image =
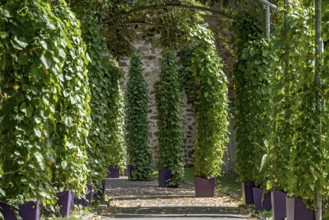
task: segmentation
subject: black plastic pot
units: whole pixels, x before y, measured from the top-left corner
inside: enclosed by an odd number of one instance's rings
[[[278,191],[272,191],[271,194],[272,213],[272,219],[275,220],[284,220],[286,217],[287,216],[286,211],[286,194],[282,192]]]
[[[315,220],[315,215],[314,211],[307,209],[302,199],[298,198],[290,198],[286,197],[286,206],[287,216],[287,220]]]
[[[271,193],[269,192],[264,195],[264,198],[262,198],[263,194],[263,190],[261,188],[257,187],[253,187],[253,196],[255,208],[256,211],[262,211],[267,210],[267,211],[271,210]]]
[[[108,168],[109,171],[108,176],[110,178],[119,178],[120,176],[119,169],[112,165],[111,164]]]
[[[87,184],[87,189],[86,193],[85,198],[77,199],[79,198],[74,198],[74,202],[76,205],[89,206],[91,205],[91,202],[93,198],[93,186],[89,184]]]
[[[65,217],[69,217],[73,208],[73,204],[74,198],[73,192],[69,190],[67,190],[65,191],[57,194],[58,202],[57,200],[57,205],[59,205],[60,209],[58,214],[57,212],[57,216]]]
[[[162,169],[158,171],[159,187],[168,187],[169,185],[170,180],[172,179],[172,175],[170,170],[166,168],[165,168],[163,169]]]
[[[255,187],[255,184],[251,182],[243,182],[242,185],[242,192],[243,200],[245,205],[252,204],[254,204],[253,193],[253,187]]]
[[[214,197],[215,187],[215,185],[216,179],[214,178],[207,179],[199,177],[195,177],[195,182],[194,180],[195,186],[195,196],[198,197]]]

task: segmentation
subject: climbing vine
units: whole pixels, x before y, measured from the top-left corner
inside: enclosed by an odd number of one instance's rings
[[[316,192],[322,190],[324,164],[325,150],[320,138],[321,136],[320,132],[317,128],[321,121],[321,114],[316,114],[316,89],[314,82],[315,69],[314,64],[315,45],[314,44],[314,12],[311,7],[305,7],[297,1],[295,1],[284,7],[281,4],[281,12],[278,17],[279,23],[273,41],[274,58],[271,63],[273,75],[273,99],[277,104],[275,107],[274,122],[276,125],[273,136],[274,143],[272,143],[275,159],[273,167],[273,171],[275,174],[275,181],[274,186],[288,191],[290,195],[301,197],[306,201],[315,201]],[[284,21],[286,18],[286,27]]]
[[[241,18],[235,23],[234,27],[236,42],[235,50],[237,61],[234,67],[234,84],[236,92],[235,103],[234,101],[235,113],[234,124],[237,144],[236,147],[237,151],[236,160],[237,163],[236,170],[240,177],[240,180],[244,182],[257,182],[257,184],[263,185],[267,182],[264,170],[261,172],[259,171],[264,168],[261,163],[263,156],[268,150],[267,142],[269,138],[270,132],[269,122],[270,116],[269,99],[269,73],[268,69],[269,61],[269,46],[267,40],[263,39],[264,33],[261,22],[257,18],[257,14],[246,12],[241,15]]]
[[[160,79],[155,83],[156,100],[156,104],[158,112],[158,118],[157,123],[159,131],[159,169],[168,168],[174,177],[170,180],[169,185],[178,186],[184,175],[184,161],[183,138],[183,133],[182,114],[180,106],[180,99],[181,95],[179,87],[178,74],[176,68],[176,55],[172,52],[163,52],[162,57]]]
[[[89,125],[88,106],[89,93],[85,66],[88,61],[84,56],[85,50],[79,34],[79,24],[64,2],[59,2],[57,7],[53,8],[43,1],[28,2],[24,1],[7,1],[1,8],[0,14],[2,23],[1,29],[1,69],[0,80],[1,96],[0,100],[1,106],[0,116],[1,120],[0,137],[1,147],[0,152],[3,175],[0,180],[7,197],[1,199],[12,204],[20,204],[30,200],[35,201],[42,196],[42,203],[53,204],[56,190],[70,189],[79,194],[84,190],[83,184],[86,178],[86,159],[84,151],[86,144],[85,138],[88,134]],[[53,188],[53,182],[57,177],[58,172],[63,172],[62,175],[71,175],[73,177],[63,178],[57,189]],[[62,22],[55,14],[65,19],[67,23]],[[82,80],[77,81],[73,76]]]
[[[91,170],[89,177],[91,182],[98,183],[106,174],[108,165],[114,165],[122,169],[125,163],[126,157],[126,153],[123,134],[123,104],[122,95],[119,86],[119,80],[122,76],[122,72],[115,61],[110,56],[110,52],[108,48],[106,39],[100,23],[98,15],[104,13],[111,4],[107,1],[94,2],[86,1],[72,1],[71,4],[78,17],[81,21],[82,27],[82,35],[86,43],[89,56],[91,61],[88,67],[89,75],[89,81],[91,89],[91,109],[92,127],[88,139],[91,145],[87,150],[89,158],[89,166]]]
[[[88,161],[86,150],[88,144],[87,139],[91,123],[90,116],[90,106],[89,108],[90,94],[87,72],[87,65],[89,61],[86,55],[86,46],[81,38],[80,24],[73,13],[68,7],[64,1],[53,5],[53,10],[56,16],[60,18],[65,26],[65,35],[68,41],[68,45],[65,52],[67,53],[62,71],[63,73],[59,76],[59,83],[61,87],[61,95],[58,100],[56,108],[58,114],[56,116],[57,128],[55,133],[59,134],[54,150],[56,153],[56,165],[53,174],[53,182],[60,192],[71,188],[78,197],[80,192],[84,192],[88,173],[87,165]]]
[[[128,156],[129,158],[129,163],[133,165],[131,180],[148,180],[151,178],[152,170],[152,158],[150,145],[148,139],[148,131],[147,108],[148,99],[147,90],[147,85],[142,72],[142,64],[140,55],[136,51],[130,61],[128,77],[126,96],[127,103],[126,104],[127,111],[126,112],[126,136]]]
[[[192,71],[188,69],[192,64],[192,58],[193,48],[191,45],[190,47],[186,47],[180,51],[179,51],[178,55],[179,59],[179,63],[181,66],[178,71],[181,88],[184,89],[185,92],[187,96],[187,99],[188,103],[193,105],[194,106],[196,98],[195,80]]]
[[[234,72],[236,93],[235,105],[236,109],[235,114],[236,114],[235,123],[237,146],[237,155],[236,159],[237,163],[237,172],[239,173],[241,180],[245,182],[250,181],[255,182],[260,185],[266,184],[266,180],[265,173],[259,171],[264,168],[261,167],[263,155],[266,154],[268,146],[267,143],[270,136],[270,108],[269,103],[270,99],[269,84],[269,73],[268,69],[269,61],[269,46],[267,40],[251,40],[243,44],[245,48],[241,48],[238,61],[236,64]]]
[[[206,28],[198,25],[191,33],[191,39],[197,39],[197,44],[192,56],[192,65],[190,68],[194,76],[196,88],[196,102],[195,104],[197,113],[196,120],[196,136],[194,157],[195,159],[195,175],[200,177],[207,178],[218,176],[221,172],[220,168],[228,139],[228,113],[227,80],[225,75],[222,70],[221,60],[216,53],[216,49],[214,45],[214,40],[211,31]]]

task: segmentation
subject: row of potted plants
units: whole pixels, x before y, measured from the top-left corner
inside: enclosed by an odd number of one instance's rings
[[[54,206],[61,206],[57,214],[63,216],[68,216],[71,210],[70,205],[74,198],[76,204],[90,205],[92,194],[91,185],[88,185],[88,195],[84,200],[85,182],[96,184],[106,175],[106,163],[116,163],[116,159],[121,161],[126,156],[123,147],[123,105],[121,92],[119,88],[119,79],[122,74],[115,61],[107,59],[106,42],[95,20],[83,16],[80,10],[74,7],[80,19],[89,22],[83,22],[83,33],[81,33],[80,23],[64,1],[58,1],[49,3],[42,1],[26,2],[9,0],[0,4],[1,49],[0,62],[4,72],[0,77],[1,93],[0,105],[1,109],[0,117],[1,121],[0,137],[2,150],[0,162],[1,204],[3,208],[0,212],[5,215],[5,219],[20,215],[24,219],[36,219],[40,218],[39,205],[55,212]],[[109,149],[108,144],[117,146],[121,150],[121,154],[114,159],[101,149]],[[104,128],[111,128],[104,133],[98,133]],[[28,11],[20,10],[28,7]],[[92,118],[93,126],[89,125]],[[88,48],[84,43],[88,42]],[[30,208],[34,210],[25,211]],[[89,56],[86,55],[88,49]]]
[[[256,186],[252,183],[248,182],[242,184],[243,199],[246,205],[254,205],[257,212],[268,211],[272,210],[272,219],[275,220],[285,220],[283,219],[292,220],[296,219],[311,220],[315,220],[315,212],[307,207],[303,200],[299,198],[293,198],[289,197],[286,193],[279,191],[267,191],[260,188]]]
[[[39,204],[45,207],[52,207],[57,203],[56,195],[66,189],[70,189],[78,196],[82,196],[85,189],[88,174],[86,149],[88,145],[87,138],[90,127],[90,110],[89,103],[90,95],[87,71],[88,58],[86,54],[86,48],[82,39],[79,21],[64,1],[58,1],[50,3],[42,1],[27,2],[10,0],[0,3],[1,45],[0,61],[2,68],[0,79],[1,95],[0,101],[1,109],[0,117],[1,121],[0,131],[1,153],[0,165],[1,173],[0,183],[2,190],[1,199],[7,211],[13,208],[27,219],[32,219],[26,211],[30,207],[35,207]],[[59,196],[70,196],[65,193]],[[34,213],[35,219],[39,216]]]
[[[316,107],[327,101],[318,89],[322,85],[314,84],[314,77],[316,73],[314,58],[315,49],[314,36],[315,36],[313,6],[306,5],[302,2],[296,1],[288,3],[281,2],[272,38],[265,40],[260,40],[260,34],[265,34],[259,26],[255,25],[250,18],[242,19],[238,26],[239,34],[249,37],[248,41],[243,41],[239,37],[238,49],[239,59],[236,66],[237,94],[236,102],[237,108],[236,128],[238,145],[237,160],[239,173],[243,182],[251,181],[267,190],[279,190],[287,192],[288,196],[277,191],[272,192],[273,219],[283,219],[283,214],[277,214],[276,209],[287,210],[285,216],[289,219],[314,219],[314,210],[319,210],[318,204],[319,197],[325,188],[324,177],[326,150],[319,142],[326,141],[320,137],[327,137],[327,131],[320,131],[321,121],[325,121],[327,116]],[[247,195],[251,195],[251,191],[244,191],[245,204],[252,203],[251,198],[247,199]],[[251,26],[260,31],[256,34],[249,31]],[[245,183],[244,188],[251,188],[253,184]],[[279,200],[287,204],[280,207]],[[300,209],[301,217],[294,208]],[[304,52],[303,48],[312,48]],[[322,76],[322,80],[326,80],[326,76]],[[294,44],[294,50],[289,46]],[[288,25],[294,23],[293,27]]]
[[[0,201],[0,211],[2,215],[5,220],[16,220],[18,215],[22,220],[39,220],[41,216],[41,212],[44,211],[45,215],[50,215],[52,214],[48,211],[49,207],[43,210],[42,211],[41,199],[38,199],[36,202],[30,201],[20,205],[17,207],[9,205],[7,203]],[[86,194],[84,198],[79,198],[75,197],[73,192],[69,190],[57,194],[57,201],[55,207],[56,208],[55,215],[62,217],[69,217],[74,205],[90,206],[93,198],[93,189],[92,185],[87,184]]]

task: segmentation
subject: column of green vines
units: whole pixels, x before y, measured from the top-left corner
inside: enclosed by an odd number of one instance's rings
[[[158,119],[157,123],[159,131],[159,168],[161,169],[168,168],[174,177],[170,180],[169,185],[178,186],[184,175],[184,160],[183,137],[183,123],[180,101],[181,94],[179,86],[178,74],[176,68],[176,55],[172,52],[164,52],[162,55],[160,79],[155,83],[156,100],[156,104],[158,112]]]
[[[234,122],[237,145],[236,146],[237,152],[236,159],[237,165],[236,169],[242,182],[258,182],[258,184],[264,184],[264,172],[260,172],[262,156],[267,152],[265,144],[269,134],[269,114],[268,110],[269,96],[268,85],[269,87],[268,64],[268,60],[269,54],[267,42],[260,37],[264,34],[261,24],[257,22],[255,14],[245,13],[237,22],[235,26],[236,42],[236,47],[237,61],[234,67],[234,78],[236,93],[235,104],[235,118]]]
[[[84,192],[86,187],[88,172],[87,163],[88,165],[88,159],[86,151],[88,144],[87,138],[91,124],[89,103],[90,101],[90,92],[87,71],[87,65],[89,61],[86,56],[86,47],[81,36],[80,23],[64,1],[59,1],[53,4],[53,10],[56,16],[61,19],[65,27],[65,34],[67,42],[65,61],[62,69],[62,73],[58,76],[61,89],[61,94],[58,98],[58,102],[56,106],[56,116],[57,128],[53,138],[57,140],[54,149],[56,156],[56,166],[53,167],[53,182],[58,191],[69,190],[73,190],[76,196],[80,196],[79,192]]]
[[[274,161],[273,159],[274,188],[288,191],[289,195],[303,198],[306,201],[315,201],[316,192],[322,189],[323,177],[325,154],[324,146],[318,139],[319,132],[316,126],[321,122],[320,115],[315,113],[316,107],[314,76],[314,13],[311,7],[306,7],[297,1],[294,1],[284,7],[280,5],[281,11],[278,18],[278,25],[274,34],[272,47],[273,53],[273,59],[271,62],[271,68],[273,79],[273,101],[276,103],[273,116],[274,132],[272,142]],[[288,19],[284,27],[284,19]]]
[[[142,72],[143,71],[142,66],[141,58],[137,51],[135,52],[130,62],[128,77],[126,97],[127,102],[126,104],[127,108],[126,117],[126,129],[127,133],[126,137],[127,145],[127,149],[129,158],[129,162],[133,165],[133,169],[131,179],[134,180],[150,180],[152,173],[152,158],[150,145],[148,139],[148,130],[147,107],[148,100],[147,89],[147,85]]]
[[[237,145],[237,172],[239,173],[241,180],[245,182],[250,181],[255,182],[259,185],[265,186],[270,175],[265,169],[269,164],[264,162],[263,157],[265,160],[269,153],[269,148],[268,141],[271,135],[270,116],[271,106],[269,105],[270,101],[270,90],[269,73],[268,69],[269,63],[269,51],[268,42],[264,39],[252,40],[244,43],[244,47],[240,51],[238,61],[235,67],[234,73],[236,90],[236,99],[235,103],[236,111],[235,125]]]
[[[192,63],[191,70],[195,78],[196,92],[196,102],[195,104],[197,113],[196,120],[196,125],[195,150],[194,154],[195,162],[195,175],[199,177],[207,178],[219,176],[221,172],[220,167],[222,164],[222,160],[228,139],[228,114],[227,79],[222,69],[222,61],[217,55],[213,37],[211,31],[206,28],[198,25],[197,27],[191,34],[191,39],[197,39],[197,44],[192,54]]]
[[[1,4],[0,15],[1,25],[1,63],[0,82],[1,94],[0,99],[1,107],[0,116],[1,120],[0,133],[0,155],[3,172],[0,182],[4,190],[1,200],[14,204],[21,204],[26,201],[35,201],[41,197],[44,204],[51,204],[55,202],[55,194],[58,190],[71,189],[78,194],[83,190],[87,175],[85,149],[89,126],[88,110],[89,91],[85,68],[87,61],[83,44],[79,31],[79,24],[64,2],[59,3],[58,8],[53,8],[47,3],[37,0],[33,2],[8,0]],[[59,179],[58,172],[65,176],[60,184],[54,182]],[[62,19],[66,21],[65,25]]]
[[[71,3],[82,24],[82,34],[84,39],[87,44],[88,52],[91,61],[88,67],[89,75],[89,80],[91,87],[91,107],[92,127],[89,136],[90,148],[87,149],[90,160],[89,166],[91,169],[89,176],[91,182],[97,182],[107,174],[107,166],[111,164],[117,166],[122,169],[126,159],[126,152],[123,138],[123,102],[121,92],[119,86],[119,80],[122,76],[122,72],[118,67],[117,63],[113,59],[109,57],[110,53],[104,33],[98,19],[96,13],[105,13],[111,4],[109,1],[93,2],[85,0],[83,1],[72,1]]]

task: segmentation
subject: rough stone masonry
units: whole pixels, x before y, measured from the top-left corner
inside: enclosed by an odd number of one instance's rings
[[[149,141],[151,145],[154,164],[156,165],[158,160],[158,135],[159,135],[157,127],[157,112],[155,100],[155,96],[154,83],[159,79],[160,69],[161,50],[153,47],[152,45],[143,41],[135,41],[134,46],[141,52],[145,79],[148,85],[149,99],[148,108],[149,130]],[[186,166],[192,166],[194,161],[192,157],[194,150],[195,119],[196,114],[191,104],[187,104],[187,96],[183,90],[182,95],[181,104],[183,116],[184,142],[185,162]],[[234,147],[235,143],[234,132],[232,122],[232,117],[228,117],[230,123],[229,127],[230,135],[227,151],[223,158],[225,170],[231,170],[235,166],[234,156],[236,152]],[[124,76],[121,81],[121,88],[125,94],[126,89],[126,85],[128,78],[128,73],[130,58],[122,58],[119,62],[120,67],[124,70]],[[232,87],[229,90],[229,97],[231,98],[235,95],[232,95]],[[231,107],[231,112],[230,116],[234,114],[233,107]]]

